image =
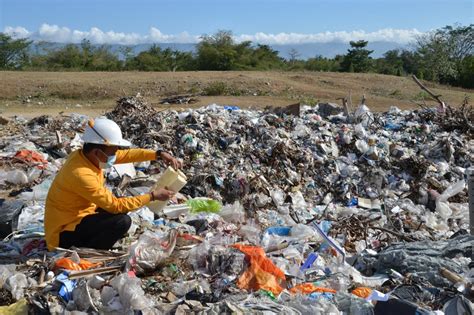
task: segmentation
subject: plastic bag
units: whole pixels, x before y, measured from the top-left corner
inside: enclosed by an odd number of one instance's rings
[[[223,205],[219,202],[215,200],[206,198],[196,198],[186,201],[187,205],[191,208],[191,213],[206,212],[217,213],[221,210],[222,206]]]
[[[361,104],[357,109],[354,114],[355,117],[360,121],[362,126],[366,127],[370,124],[369,123],[373,121],[373,115],[370,111],[370,110],[365,104]]]
[[[281,189],[277,187],[270,191],[270,195],[274,203],[277,207],[283,205],[283,204],[285,200],[286,196],[285,192]]]
[[[167,233],[163,233],[148,231],[144,232],[140,237],[137,243],[130,248],[130,257],[127,263],[127,270],[133,270],[138,274],[144,274],[155,270],[157,266],[163,262],[166,258],[170,256],[175,247],[178,233],[176,229],[172,229]]]
[[[104,286],[101,291],[101,300],[103,307],[103,308],[104,313],[111,312],[109,313],[115,312],[122,313],[124,312],[122,303],[121,302],[117,290],[110,286]]]
[[[291,293],[296,294],[296,293],[309,294],[314,292],[325,293],[331,293],[335,294],[336,292],[337,291],[329,288],[320,287],[316,286],[312,283],[303,283],[298,285],[297,285],[289,290]]]
[[[452,197],[464,190],[465,186],[465,182],[466,181],[462,180],[450,186],[440,195],[436,201],[436,210],[440,216],[444,219],[448,219],[452,214],[452,211],[447,200]]]
[[[307,204],[300,190],[295,192],[291,193],[290,194],[292,200],[292,204],[294,209],[298,209],[302,210],[306,209],[307,205]]]
[[[7,172],[3,172],[2,176],[3,180],[3,181],[16,185],[24,185],[28,183],[28,177],[26,173],[24,171],[20,170],[14,170]]]
[[[369,147],[367,143],[363,140],[357,140],[355,143],[356,146],[360,153],[365,154],[369,149]]]
[[[279,294],[283,289],[282,284],[284,284],[286,278],[284,272],[276,266],[274,264],[265,254],[263,248],[255,246],[251,246],[240,244],[236,244],[232,246],[245,254],[250,263],[249,267],[239,278],[237,282],[237,286],[242,289],[253,290],[259,290],[261,289],[269,291],[275,294]]]
[[[33,200],[44,201],[46,198],[52,183],[53,179],[52,177],[45,179],[42,183],[33,187],[31,192],[23,192],[19,195],[19,199],[24,200]]]
[[[192,248],[189,252],[188,259],[187,258],[188,263],[190,263],[195,271],[200,270],[205,270],[206,268],[207,260],[206,262],[207,256],[207,254],[211,247],[210,243],[206,240],[200,244],[199,245]]]
[[[7,315],[27,315],[28,313],[28,303],[26,299],[22,299],[17,302],[13,304],[6,306],[0,306],[0,314]]]
[[[11,276],[15,274],[15,271],[16,267],[14,264],[10,264],[8,265],[0,265],[0,288],[3,287],[4,284],[7,279]]]
[[[15,154],[15,158],[16,158],[25,162],[36,165],[36,167],[43,170],[48,163],[47,161],[43,156],[43,155],[35,151],[28,150],[24,149],[19,151]]]
[[[219,214],[226,222],[235,223],[241,223],[245,222],[245,211],[243,207],[240,203],[239,201],[235,201],[233,204],[229,204],[224,206],[220,212]]]
[[[364,127],[360,124],[356,124],[354,127],[354,131],[356,135],[360,138],[365,138],[367,137],[367,133]]]
[[[85,270],[96,267],[102,265],[99,263],[92,263],[84,259],[80,259],[80,260],[79,264],[75,262],[69,258],[59,258],[55,263],[55,268],[60,268],[70,270],[74,270],[78,271],[81,270]]]
[[[176,282],[171,285],[170,291],[175,295],[178,297],[182,297],[186,295],[187,293],[191,291],[198,285],[198,281],[196,280],[192,280],[188,281],[182,281]]]
[[[291,228],[290,235],[291,236],[295,238],[302,239],[300,240],[307,239],[305,240],[313,239],[317,238],[319,240],[323,240],[322,239],[316,232],[312,227],[302,224],[297,224]]]
[[[241,226],[238,232],[238,234],[248,241],[253,244],[258,244],[260,239],[260,235],[261,231],[259,223],[258,225],[254,220],[248,220],[245,225]]]
[[[5,282],[3,287],[11,292],[12,296],[17,300],[21,299],[24,295],[24,288],[28,287],[28,279],[24,274],[20,273],[16,273],[8,278]]]
[[[365,287],[358,287],[353,290],[352,291],[351,293],[361,298],[365,298],[364,299],[368,298],[371,294],[373,290],[371,288]]]
[[[10,200],[6,201],[4,200],[0,200],[0,239],[7,237],[13,231],[17,229],[18,219],[19,214],[21,213],[21,209],[24,207],[24,203],[22,201],[14,200]]]
[[[145,293],[141,287],[141,282],[139,278],[135,277],[130,277],[128,274],[124,273],[113,279],[110,283],[113,288],[119,293],[120,301],[126,310],[143,310],[148,308],[152,306],[152,302],[145,297]]]
[[[44,223],[43,225],[44,217],[44,205],[37,204],[32,206],[24,207],[22,210],[18,218],[17,230],[24,231],[22,230],[27,230],[30,232],[36,232],[34,231],[43,232],[44,230]]]

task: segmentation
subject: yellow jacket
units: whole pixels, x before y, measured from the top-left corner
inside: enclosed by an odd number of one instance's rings
[[[73,231],[83,217],[95,213],[97,208],[101,208],[111,213],[126,213],[139,208],[150,202],[150,195],[148,194],[132,197],[117,198],[105,187],[103,171],[97,167],[85,157],[81,150],[77,150],[70,155],[54,179],[48,193],[45,206],[45,214],[44,221],[46,242],[49,250],[54,250],[59,244],[59,234],[63,231]],[[147,161],[156,159],[156,152],[152,150],[135,149],[117,150],[116,155],[116,164]]]

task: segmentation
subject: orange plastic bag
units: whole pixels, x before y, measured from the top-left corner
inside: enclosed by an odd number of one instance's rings
[[[75,271],[86,270],[95,267],[102,265],[99,263],[92,263],[86,260],[82,259],[80,259],[80,263],[78,264],[74,262],[69,258],[59,258],[55,263],[55,268],[60,268],[70,270],[77,270]]]
[[[365,287],[359,287],[355,289],[351,292],[351,293],[357,296],[365,299],[368,297],[369,297],[373,290],[369,288]]]
[[[264,251],[261,247],[239,244],[231,245],[245,254],[250,263],[249,267],[239,278],[237,282],[237,286],[242,289],[252,290],[256,291],[261,289],[266,290],[278,295],[283,289],[281,285],[286,279],[283,271],[273,264],[271,260],[267,258]]]
[[[37,164],[39,164],[35,166],[40,169],[44,169],[48,163],[47,160],[44,159],[42,155],[37,152],[29,150],[24,149],[19,151],[15,154],[15,158],[19,159],[26,162]]]
[[[337,291],[329,288],[320,287],[316,286],[312,283],[303,283],[298,285],[297,285],[290,289],[289,291],[294,294],[299,293],[305,294],[309,294],[314,292],[323,293],[331,293],[335,294],[336,292]]]

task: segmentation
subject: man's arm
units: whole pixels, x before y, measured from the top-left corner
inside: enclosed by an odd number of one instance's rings
[[[115,197],[111,191],[99,183],[97,177],[91,174],[81,174],[81,176],[77,176],[77,185],[75,185],[76,192],[81,196],[90,201],[99,207],[111,213],[126,213],[137,209],[147,204],[151,201],[152,196],[148,194],[131,197],[125,197],[119,198]]]
[[[169,153],[160,149],[156,151],[145,149],[130,149],[126,150],[118,150],[116,153],[116,164],[148,161],[160,159],[164,161],[166,164],[171,166],[176,169],[180,169],[183,165],[182,162],[174,157]]]
[[[129,149],[125,150],[118,150],[116,153],[116,164],[131,163],[136,162],[140,162],[156,160],[157,159],[157,155],[156,151],[147,149]]]

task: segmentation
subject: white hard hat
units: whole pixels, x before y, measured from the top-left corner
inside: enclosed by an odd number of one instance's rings
[[[112,146],[117,146],[128,147],[132,144],[128,141],[123,139],[121,129],[114,121],[110,120],[102,116],[94,119],[89,120],[88,124],[82,137],[84,143],[90,143],[107,145]]]

